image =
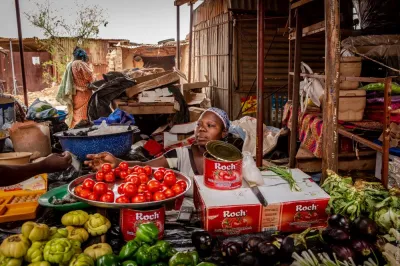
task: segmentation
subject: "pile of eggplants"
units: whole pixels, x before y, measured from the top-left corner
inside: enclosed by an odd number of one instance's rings
[[[367,217],[361,217],[357,218],[352,222],[347,218],[339,214],[334,214],[328,220],[328,226],[324,229],[308,229],[302,232],[288,235],[278,234],[280,233],[270,235],[260,234],[227,238],[221,241],[215,241],[206,231],[196,232],[192,235],[192,242],[201,256],[206,257],[216,253],[212,251],[217,250],[218,256],[222,256],[223,265],[254,266],[263,265],[290,265],[293,261],[293,253],[301,254],[305,251],[317,254],[328,254],[333,258],[333,252],[339,261],[354,261],[359,265],[368,260],[376,262],[376,265],[383,265],[384,260],[378,248],[377,243],[383,240],[378,235],[378,229],[375,221]]]
[[[339,214],[334,214],[328,220],[328,227],[321,231],[321,240],[328,248],[329,253],[334,253],[339,261],[349,261],[350,259],[357,263],[357,265],[371,259],[378,265],[382,258],[376,244],[378,233],[377,223],[368,217],[358,217],[352,222],[347,218]]]

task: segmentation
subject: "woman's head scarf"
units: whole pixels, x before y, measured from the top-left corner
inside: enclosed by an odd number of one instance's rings
[[[213,107],[209,108],[203,113],[207,112],[211,112],[218,116],[221,120],[224,126],[225,130],[229,130],[230,126],[230,121],[226,112],[221,109]]]
[[[79,47],[76,47],[74,50],[73,54],[74,58],[74,60],[81,60],[87,62],[88,60],[88,56],[85,50]]]

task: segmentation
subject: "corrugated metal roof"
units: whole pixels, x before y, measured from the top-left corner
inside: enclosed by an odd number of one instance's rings
[[[161,44],[146,44],[128,45],[121,45],[122,48],[132,49],[143,48],[155,48],[172,47],[176,47],[176,43],[174,40],[173,42],[169,42]],[[181,46],[186,45],[190,42],[186,41],[181,41],[180,44]]]

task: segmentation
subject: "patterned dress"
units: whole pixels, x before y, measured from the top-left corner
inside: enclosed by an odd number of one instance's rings
[[[90,98],[92,94],[92,90],[88,89],[88,85],[94,81],[93,73],[89,65],[85,62],[81,60],[75,60],[72,64],[72,70],[73,80],[76,91],[76,95],[73,96],[73,120],[71,126],[72,128],[82,120],[87,120],[88,116],[87,115],[87,109]]]

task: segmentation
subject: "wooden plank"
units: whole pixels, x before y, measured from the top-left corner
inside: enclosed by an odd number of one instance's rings
[[[291,9],[295,9],[300,7],[304,5],[314,1],[315,0],[301,0],[292,4],[291,5]]]
[[[321,182],[323,182],[327,176],[327,169],[337,172],[338,168],[338,133],[337,129],[338,115],[339,89],[340,85],[339,79],[340,75],[340,23],[339,0],[325,0],[325,26],[326,30],[325,37],[325,42],[326,46],[325,51],[325,72],[326,70],[325,86],[323,120],[324,121],[323,132],[323,138],[324,148],[322,152],[322,177]]]
[[[325,21],[321,21],[321,22],[316,23],[307,27],[304,27],[302,33],[302,37],[310,36],[311,35],[321,32],[325,30]],[[289,37],[290,40],[294,40],[296,38],[295,33],[296,32],[294,32],[290,34]]]
[[[175,82],[179,81],[179,75],[174,72],[169,74],[147,81],[141,83],[127,89],[126,93],[129,98],[131,98],[139,93],[143,91],[157,88],[171,84],[175,83]]]
[[[294,115],[292,117],[292,125],[290,139],[289,164],[289,168],[294,168],[296,164],[295,158],[297,151],[298,116],[299,106],[299,97],[300,75],[300,66],[302,58],[301,57],[301,43],[302,39],[301,32],[302,27],[301,10],[297,8],[296,17],[296,35],[294,61],[294,69],[293,88],[292,99],[293,101],[292,112]]]
[[[173,73],[173,70],[169,70],[171,71],[167,71],[153,74],[140,77],[134,79],[136,83],[136,85],[144,82],[152,80],[157,78],[168,74]]]
[[[136,104],[132,103],[129,103],[129,105],[118,105],[118,108],[128,113],[133,115],[138,114],[171,114],[175,113],[174,104],[166,103],[145,103],[141,104],[137,103]]]
[[[193,4],[197,2],[197,0],[175,0],[174,5],[176,6],[180,6],[186,4]]]
[[[181,85],[183,91],[188,91],[194,89],[199,89],[210,86],[208,81],[205,82],[198,82],[182,84]]]
[[[383,149],[382,160],[382,180],[383,184],[387,189],[388,187],[388,182],[389,160],[390,137],[390,126],[391,100],[391,96],[392,78],[387,78],[385,82],[384,103],[384,112],[385,116],[384,121],[383,142],[382,151]]]

